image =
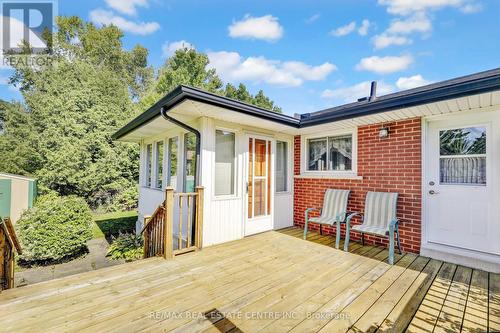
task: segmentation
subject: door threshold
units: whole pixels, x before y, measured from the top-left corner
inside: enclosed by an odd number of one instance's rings
[[[473,251],[469,250],[459,249],[443,245],[429,244],[421,246],[420,255],[464,266],[482,270],[494,273],[500,273],[500,256],[496,255]]]

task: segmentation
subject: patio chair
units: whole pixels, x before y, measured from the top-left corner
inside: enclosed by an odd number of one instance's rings
[[[396,209],[398,193],[374,192],[367,192],[365,203],[365,211],[364,215],[358,212],[350,214],[346,219],[346,234],[345,238],[344,251],[348,251],[350,229],[361,232],[363,246],[364,244],[364,233],[385,237],[389,237],[389,264],[394,264],[394,233],[396,234],[399,253],[401,254],[399,231],[399,221],[396,216]],[[362,224],[350,227],[350,220],[356,216],[361,216]]]
[[[322,225],[327,225],[332,226],[337,223],[336,238],[336,248],[338,248],[340,240],[340,230],[339,223],[344,223],[347,212],[347,204],[350,190],[327,189],[324,196],[323,207],[321,208],[307,208],[305,212],[305,225],[303,239],[307,239],[308,226],[309,222],[320,224],[320,234],[322,234]],[[309,217],[309,213],[314,210],[319,211],[321,215],[318,217]]]

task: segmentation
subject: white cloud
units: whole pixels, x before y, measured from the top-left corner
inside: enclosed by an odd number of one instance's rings
[[[375,49],[380,49],[388,47],[392,45],[407,45],[412,43],[412,42],[409,38],[402,36],[386,35],[388,34],[382,33],[384,34],[377,35],[372,38],[372,41],[374,45]]]
[[[401,71],[407,69],[413,62],[413,57],[409,55],[404,55],[400,56],[388,56],[384,57],[374,56],[361,59],[359,63],[356,65],[356,69],[362,71],[369,71],[374,72],[378,74],[386,74]]]
[[[147,7],[148,5],[148,1],[146,0],[105,0],[108,6],[112,8],[121,13],[129,15],[136,15],[137,13],[137,8],[135,7]]]
[[[166,58],[172,56],[177,50],[186,48],[189,49],[195,49],[194,45],[184,40],[178,40],[180,41],[175,41],[170,43],[166,42],[162,45],[162,56]]]
[[[362,22],[361,26],[358,29],[358,34],[362,36],[366,36],[368,32],[369,28],[371,24],[369,20],[365,19]]]
[[[263,57],[253,57],[243,58],[236,52],[219,51],[221,52],[207,52],[210,62],[209,67],[216,69],[223,79],[232,82],[237,81],[264,82],[272,85],[285,86],[299,86],[305,81],[317,81],[325,79],[330,73],[336,69],[336,66],[327,62],[318,66],[312,66],[302,62],[294,61],[283,62],[276,60],[270,60]]]
[[[401,15],[407,15],[412,14],[416,12],[422,12],[428,10],[435,10],[440,9],[444,7],[459,7],[465,4],[469,0],[378,0],[379,5],[387,6],[387,11],[392,14]]]
[[[431,81],[426,80],[422,77],[423,76],[419,74],[414,76],[406,77],[401,77],[396,81],[396,85],[398,89],[403,90],[411,89],[414,88],[432,83]]]
[[[416,32],[421,33],[425,33],[429,32],[432,28],[432,24],[428,17],[422,13],[418,13],[408,18],[403,20],[399,19],[392,22],[386,32],[390,34],[410,34]]]
[[[306,21],[306,23],[310,24],[316,21],[320,18],[321,15],[318,13],[315,14],[309,17]]]
[[[306,80],[312,81],[316,81],[323,80],[333,71],[337,69],[335,65],[327,62],[321,65],[315,66],[311,66],[302,62],[296,61],[289,61],[283,63],[283,69],[293,74]]]
[[[369,96],[370,92],[371,82],[369,81],[365,81],[360,83],[359,83],[352,86],[335,89],[327,89],[322,92],[321,96],[322,98],[339,100],[339,102],[347,103],[356,101],[360,98]],[[394,87],[392,85],[384,83],[385,82],[381,81],[377,83],[377,96],[385,95],[394,91]]]
[[[247,14],[242,20],[234,22],[228,28],[229,32],[229,36],[235,38],[258,39],[269,41],[275,41],[280,39],[283,35],[283,27],[278,23],[278,18],[271,15],[267,15],[260,17],[253,17]]]
[[[356,22],[353,21],[346,25],[340,27],[330,32],[331,35],[338,37],[344,36],[349,34],[353,32],[356,28]]]
[[[476,13],[482,11],[483,7],[482,4],[478,3],[469,3],[460,8],[461,11],[466,14],[471,14]]]
[[[133,34],[140,35],[147,35],[153,33],[159,29],[160,25],[156,22],[136,22],[130,21],[120,16],[115,15],[113,12],[101,9],[97,9],[90,12],[90,20],[96,24],[104,25],[108,25],[112,24],[116,26],[124,31],[129,32]]]

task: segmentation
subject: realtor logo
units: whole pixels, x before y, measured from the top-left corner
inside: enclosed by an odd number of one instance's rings
[[[47,48],[47,43],[51,43],[51,34],[53,31],[56,7],[56,2],[49,0],[32,1],[0,0],[1,8],[2,27],[1,40],[1,47],[4,52],[18,53],[22,51],[20,46],[24,40],[30,45],[33,53],[38,53],[43,51]]]

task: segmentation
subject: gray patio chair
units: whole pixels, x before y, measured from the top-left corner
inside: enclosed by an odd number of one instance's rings
[[[305,212],[305,225],[303,238],[306,239],[307,235],[309,222],[320,224],[320,232],[322,235],[322,226],[327,225],[332,226],[337,224],[336,237],[336,248],[339,248],[340,236],[340,230],[339,223],[344,223],[347,212],[347,204],[350,190],[327,189],[324,196],[323,207],[321,208],[307,208]],[[316,210],[320,212],[320,217],[309,217],[309,212]]]
[[[396,210],[398,193],[376,192],[367,192],[365,203],[365,211],[364,215],[358,212],[350,214],[346,219],[346,234],[344,247],[344,251],[348,251],[350,229],[357,231],[362,233],[362,241],[364,245],[364,233],[385,237],[389,237],[389,264],[394,264],[394,233],[396,234],[399,253],[401,253],[399,230],[399,221],[396,216]],[[350,221],[355,216],[361,216],[362,220],[362,224],[350,227]]]

